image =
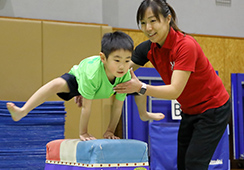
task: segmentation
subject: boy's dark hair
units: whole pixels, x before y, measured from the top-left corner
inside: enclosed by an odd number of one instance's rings
[[[101,53],[102,51],[105,55],[107,59],[109,55],[110,55],[110,53],[120,49],[127,50],[133,52],[134,46],[134,44],[132,38],[128,35],[123,32],[119,31],[116,31],[112,33],[108,33],[104,34],[104,35],[101,42]]]

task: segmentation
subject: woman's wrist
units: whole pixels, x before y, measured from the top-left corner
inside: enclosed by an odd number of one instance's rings
[[[138,86],[137,91],[135,92],[139,93],[143,84],[141,83],[143,82],[139,81],[140,83]]]
[[[147,89],[147,85],[145,83],[141,82],[141,84],[140,88],[138,92],[139,95],[144,95],[145,94]]]

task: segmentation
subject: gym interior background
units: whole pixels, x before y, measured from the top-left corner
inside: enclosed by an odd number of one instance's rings
[[[100,44],[103,33],[117,30],[121,30],[130,35],[134,39],[135,46],[147,38],[138,30],[135,19],[136,12],[141,0],[80,0],[82,1],[74,0],[67,1],[63,0],[47,1],[49,0],[39,1],[25,0],[21,1],[15,0],[0,0],[0,49],[1,53],[0,72],[1,80],[0,100],[25,101],[40,87],[52,79],[61,75],[85,57],[98,54],[100,50]],[[240,0],[231,1],[214,1],[210,0],[202,1],[198,0],[194,1],[168,0],[168,3],[174,7],[178,16],[178,23],[180,28],[194,37],[199,43],[212,64],[215,70],[218,70],[221,79],[230,95],[231,95],[231,73],[244,73],[244,22],[243,18],[244,14],[244,1]],[[101,138],[109,120],[111,99],[95,100],[89,127],[90,132],[98,138]],[[65,103],[67,113],[65,128],[65,138],[77,138],[80,109],[75,106],[73,100]],[[231,165],[233,169],[238,169],[244,160],[234,160],[232,154],[233,150],[232,141],[233,143],[231,125],[230,128],[230,153]],[[151,63],[147,63],[146,67],[153,67]],[[54,97],[50,99],[56,101],[60,98]]]

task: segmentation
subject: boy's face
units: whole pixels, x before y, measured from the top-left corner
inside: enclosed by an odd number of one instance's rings
[[[117,50],[109,54],[108,59],[106,59],[105,55],[102,53],[100,53],[101,59],[104,64],[105,70],[106,73],[110,81],[116,77],[121,77],[125,75],[130,67],[131,56],[132,54],[130,51],[121,49],[119,50]]]

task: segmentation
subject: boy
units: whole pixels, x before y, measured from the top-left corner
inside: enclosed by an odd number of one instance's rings
[[[88,133],[88,122],[91,110],[92,99],[96,99],[109,98],[114,94],[113,87],[120,83],[125,82],[131,79],[131,76],[129,70],[132,52],[134,47],[132,39],[126,34],[122,32],[117,31],[113,33],[108,33],[104,35],[101,44],[103,45],[99,56],[92,56],[81,61],[79,65],[76,65],[67,73],[58,78],[56,78],[43,86],[33,94],[22,108],[17,107],[12,103],[7,103],[7,107],[14,121],[18,121],[29,113],[33,109],[47,100],[51,95],[57,94],[61,98],[65,100],[69,100],[75,96],[82,95],[83,99],[80,119],[79,132],[79,136],[82,141],[91,140],[96,138]],[[111,118],[109,125],[103,136],[108,139],[119,139],[113,134],[120,118],[124,99],[125,101],[126,94],[122,94],[116,93],[114,102],[113,102]]]

